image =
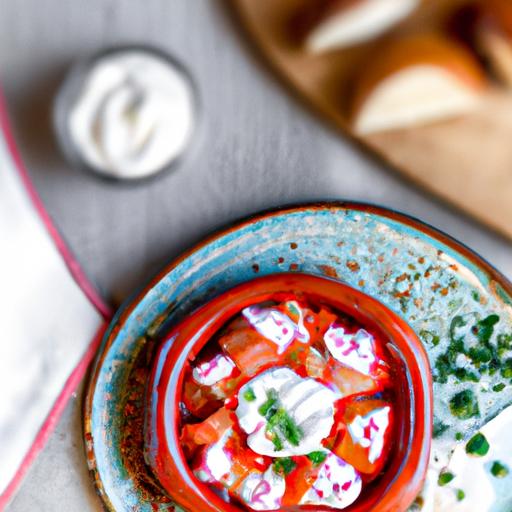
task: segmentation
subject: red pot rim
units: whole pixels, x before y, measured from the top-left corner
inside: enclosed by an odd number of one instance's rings
[[[185,510],[207,512],[240,512],[242,508],[225,502],[206,485],[195,478],[181,450],[177,425],[180,418],[179,401],[186,361],[196,356],[202,348],[227,321],[247,306],[271,299],[281,300],[292,295],[304,296],[315,302],[320,302],[351,315],[364,326],[368,326],[384,335],[404,365],[403,399],[407,405],[397,442],[399,457],[395,457],[376,485],[362,494],[354,504],[344,509],[348,512],[401,512],[407,510],[421,489],[428,466],[432,433],[433,400],[432,391],[432,379],[428,359],[424,346],[410,326],[399,316],[377,300],[341,282],[323,277],[297,273],[280,273],[257,278],[239,285],[216,297],[198,309],[173,328],[157,351],[148,385],[146,433],[146,457],[154,473],[170,497]],[[300,506],[298,510],[334,510],[329,507]]]

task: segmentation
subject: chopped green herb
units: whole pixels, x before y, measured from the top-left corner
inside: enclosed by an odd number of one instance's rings
[[[441,421],[436,419],[434,422],[433,429],[433,437],[436,438],[440,437],[449,427],[449,426],[445,424]]]
[[[307,455],[310,460],[316,465],[323,463],[327,456],[327,453],[322,451],[315,451],[313,452],[312,452]]]
[[[466,445],[466,453],[479,457],[484,456],[489,452],[490,446],[486,438],[483,434],[479,432],[470,439]]]
[[[243,394],[244,399],[249,402],[256,400],[256,396],[253,389],[249,387]]]
[[[512,358],[509,358],[505,360],[501,369],[501,376],[504,378],[512,378]]]
[[[458,489],[456,492],[456,495],[457,501],[462,501],[465,497],[465,493],[462,489]]]
[[[501,392],[506,386],[506,384],[504,383],[499,383],[495,385],[494,385],[492,389],[495,392]]]
[[[458,432],[455,434],[455,438],[457,441],[461,441],[463,438],[463,434],[460,432]]]
[[[455,478],[454,474],[448,471],[445,471],[441,472],[438,478],[438,485],[440,486],[444,486],[450,482]]]
[[[437,346],[440,342],[440,336],[431,331],[426,330],[422,330],[421,332],[420,330],[420,336],[424,341],[425,343],[430,344],[433,346]]]
[[[287,306],[288,309],[293,315],[300,316],[300,312],[295,302],[287,302],[286,306]]]
[[[461,382],[479,382],[479,378],[477,374],[468,370],[465,368],[457,368],[454,372],[455,377]]]
[[[275,433],[273,433],[271,440],[274,446],[275,450],[276,451],[280,451],[283,449],[283,445],[281,440],[277,434]]]
[[[500,334],[497,338],[498,355],[499,357],[503,357],[508,351],[512,350],[512,334]]]
[[[446,383],[448,379],[448,375],[450,375],[452,369],[452,365],[450,360],[448,354],[441,354],[437,359],[435,363],[436,374],[435,377],[435,381],[441,383]]]
[[[295,467],[296,467],[296,463],[289,457],[283,458],[278,458],[274,460],[273,466],[274,472],[278,474],[282,474],[287,475],[292,472]]]
[[[475,302],[480,302],[480,296],[474,289],[472,292],[472,296],[473,300],[477,301]]]
[[[509,473],[509,471],[508,467],[498,461],[494,461],[490,470],[493,476],[497,478],[502,478],[506,477]]]
[[[277,430],[294,446],[298,446],[303,434],[302,430],[296,425],[294,421],[284,409],[280,407],[268,420],[267,429],[273,432]]]
[[[475,347],[471,347],[468,352],[468,355],[472,361],[477,367],[481,364],[491,362],[493,354],[491,348],[484,346],[477,346]]]
[[[452,414],[459,419],[469,419],[479,415],[480,413],[477,399],[471,389],[467,389],[454,395],[450,400],[449,406]]]
[[[267,399],[258,409],[259,414],[269,419],[276,412],[277,408],[277,394],[275,390],[270,390],[267,394]]]
[[[497,314],[492,314],[481,320],[473,327],[473,331],[481,343],[488,343],[492,335],[494,330],[494,326],[499,322],[500,318]]]
[[[455,341],[463,339],[463,336],[457,336],[457,331],[467,325],[467,320],[465,320],[462,316],[458,315],[452,319],[449,330],[450,340]]]

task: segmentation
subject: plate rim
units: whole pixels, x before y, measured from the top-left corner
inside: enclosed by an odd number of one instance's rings
[[[465,257],[473,264],[488,275],[491,280],[497,282],[508,295],[512,296],[512,281],[477,252],[447,233],[412,215],[387,207],[368,202],[336,200],[301,202],[266,209],[239,218],[225,224],[193,244],[164,266],[150,279],[126,298],[112,318],[106,330],[94,361],[90,374],[85,383],[85,394],[83,402],[83,434],[85,453],[89,471],[92,476],[95,489],[101,500],[105,509],[116,512],[103,485],[96,462],[92,429],[92,407],[98,379],[106,357],[121,327],[144,297],[168,274],[191,255],[218,239],[250,225],[269,218],[309,210],[313,211],[348,210],[382,217],[420,231]]]

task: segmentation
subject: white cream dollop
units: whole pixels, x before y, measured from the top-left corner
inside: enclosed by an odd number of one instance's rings
[[[148,176],[164,168],[183,151],[191,132],[194,115],[194,102],[190,84],[183,74],[169,62],[155,53],[142,50],[124,50],[104,56],[97,61],[89,72],[79,96],[69,114],[68,126],[71,139],[76,149],[87,164],[101,173],[122,178],[138,178]]]
[[[350,505],[359,497],[362,487],[362,481],[360,476],[354,468],[336,455],[329,453],[326,458],[321,467],[316,480],[311,487],[302,498],[300,504],[305,505],[325,505],[340,509],[346,508]]]
[[[256,453],[273,457],[285,457],[295,455],[305,455],[322,448],[322,440],[328,436],[334,423],[334,403],[338,397],[335,392],[311,378],[303,378],[289,368],[281,367],[268,370],[255,377],[243,386],[239,392],[236,413],[241,428],[248,434],[247,444]],[[274,393],[276,397],[276,407],[284,410],[301,432],[298,444],[294,445],[276,428],[272,435],[278,435],[283,447],[278,450],[269,435],[267,418],[260,413],[260,409]]]

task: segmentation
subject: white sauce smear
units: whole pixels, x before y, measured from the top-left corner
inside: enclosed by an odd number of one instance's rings
[[[512,508],[512,450],[510,438],[512,419],[512,406],[510,406],[482,427],[479,432],[484,435],[489,444],[489,452],[483,456],[477,456],[466,453],[466,442],[459,443],[455,448],[446,470],[453,474],[454,479],[444,486],[440,486],[436,483],[431,486],[435,490],[434,497],[434,503],[430,509],[434,511],[465,512],[510,512]],[[507,473],[501,478],[494,476],[491,471],[494,462],[498,462],[507,468]],[[464,492],[464,499],[457,499],[457,490]]]

